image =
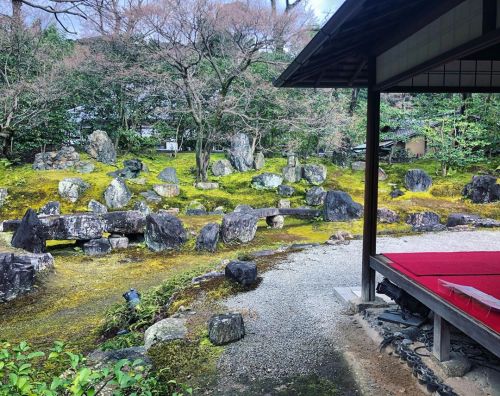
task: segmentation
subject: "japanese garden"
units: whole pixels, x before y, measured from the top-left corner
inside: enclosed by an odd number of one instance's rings
[[[475,394],[455,377],[476,378],[474,384],[488,395],[499,391],[500,382],[481,380],[500,374],[500,357],[480,342],[469,355],[461,350],[476,338],[461,341],[460,360],[452,340],[452,361],[469,359],[461,375],[449,374],[454,368],[425,369],[402,366],[401,340],[431,348],[423,320],[434,308],[427,307],[417,328],[425,330],[409,342],[404,325],[389,328],[377,315],[383,311],[344,308],[337,293],[361,291],[363,236],[367,229],[367,174],[376,178],[375,229],[384,250],[399,252],[498,251],[500,241],[500,90],[380,90],[378,141],[370,142],[368,130],[372,124],[370,90],[355,84],[370,63],[363,59],[346,78],[352,84],[320,86],[327,73],[313,65],[281,84],[286,67],[309,65],[299,55],[313,38],[352,5],[352,1],[273,0],[251,1],[215,0],[5,0],[0,3],[0,395],[234,395]],[[376,333],[395,349],[385,354],[366,332]],[[485,326],[495,334],[497,322],[490,317]],[[494,313],[499,299],[487,294]],[[492,80],[500,75],[491,65]]]

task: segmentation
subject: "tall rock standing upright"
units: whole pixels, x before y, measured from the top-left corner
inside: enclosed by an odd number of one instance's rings
[[[88,138],[87,153],[93,158],[100,162],[107,164],[116,164],[116,151],[113,143],[106,132],[101,130],[95,130]]]
[[[231,139],[231,146],[229,150],[229,159],[232,165],[236,170],[241,171],[247,171],[253,169],[253,155],[252,150],[249,139],[247,135],[243,133],[238,133],[233,135]]]
[[[122,208],[127,205],[131,198],[132,194],[124,180],[120,178],[115,178],[106,189],[104,193],[106,204],[109,208],[116,209]]]
[[[36,212],[32,209],[28,209],[15,233],[10,244],[14,247],[23,249],[33,253],[43,253],[45,250],[45,230],[44,226],[37,216]]]

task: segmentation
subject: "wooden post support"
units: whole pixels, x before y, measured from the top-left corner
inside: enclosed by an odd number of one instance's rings
[[[450,359],[450,335],[449,326],[445,319],[435,313],[434,314],[433,342],[433,355],[441,362],[446,361]]]
[[[370,268],[370,256],[376,254],[377,211],[379,155],[378,157],[379,143],[380,115],[380,91],[373,90],[376,83],[376,62],[375,58],[371,58],[368,63],[369,85],[367,99],[367,127],[366,150],[365,190],[364,211],[363,247],[362,262],[362,300],[366,302],[375,300],[375,271]]]

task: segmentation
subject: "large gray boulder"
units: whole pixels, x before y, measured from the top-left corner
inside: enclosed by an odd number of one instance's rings
[[[289,197],[293,195],[295,191],[295,189],[291,186],[281,184],[283,185],[279,185],[277,191],[278,195],[279,195],[283,197]]]
[[[397,223],[399,220],[399,215],[394,211],[390,209],[386,208],[378,208],[377,213],[377,218],[380,223],[387,223],[385,224]]]
[[[263,168],[265,164],[265,158],[263,153],[262,152],[258,152],[257,154],[256,152],[254,159],[253,166],[255,170],[259,170]]]
[[[113,143],[106,132],[101,130],[95,130],[88,138],[87,153],[93,158],[98,161],[107,164],[115,164],[116,160],[116,151]]]
[[[93,199],[89,201],[88,206],[88,211],[89,211],[95,214],[104,214],[108,212],[108,210],[106,206],[99,202]]]
[[[8,192],[7,188],[0,188],[0,207],[2,207],[5,203],[7,200],[8,196]]]
[[[215,161],[212,165],[212,171],[213,175],[218,177],[221,176],[225,176],[229,175],[233,173],[233,169],[230,161],[226,159],[222,159]]]
[[[500,200],[500,184],[496,183],[497,179],[493,176],[487,175],[477,175],[472,177],[472,181],[465,186],[462,193],[465,197],[471,199],[473,203],[477,203],[478,204],[494,202]]]
[[[60,215],[60,203],[57,201],[50,201],[47,203],[39,210],[38,215],[40,217],[47,216]]]
[[[204,226],[201,230],[197,238],[196,243],[196,251],[204,251],[215,252],[219,238],[220,229],[220,225],[216,223],[209,223]]]
[[[360,218],[363,213],[363,206],[360,204],[353,201],[350,195],[345,192],[341,191],[330,190],[326,195],[324,203],[324,221],[349,221]]]
[[[250,170],[253,168],[253,154],[249,139],[247,135],[243,133],[237,133],[231,137],[231,145],[229,151],[229,159],[233,167],[237,170],[242,172]]]
[[[176,318],[171,317],[164,319],[157,322],[145,330],[144,339],[145,349],[148,350],[158,344],[171,342],[177,340],[182,340],[186,338],[188,333],[186,325],[186,318]]]
[[[411,225],[415,231],[440,231],[446,228],[443,224],[440,224],[440,216],[436,213],[430,211],[426,211],[417,213],[409,214],[407,218],[407,224]]]
[[[253,177],[251,183],[253,188],[260,190],[273,190],[278,188],[282,183],[283,179],[280,175],[272,173],[264,173],[257,176]]]
[[[212,316],[209,322],[208,329],[210,341],[215,345],[223,345],[240,340],[245,334],[245,330],[242,315],[239,313],[230,313],[228,314],[221,314]]]
[[[311,188],[306,192],[306,203],[311,206],[318,206],[323,204],[326,195],[326,191],[321,187],[319,186],[315,186]]]
[[[415,192],[423,192],[428,191],[432,184],[432,179],[424,170],[420,169],[412,169],[408,170],[405,176],[405,185],[408,190]]]
[[[80,178],[65,178],[59,182],[58,189],[59,195],[64,199],[70,202],[75,203],[80,197],[90,186],[89,184],[84,181]]]
[[[285,166],[282,170],[282,175],[284,180],[289,183],[295,183],[300,181],[302,177],[302,167],[300,166]]]
[[[178,196],[180,193],[180,189],[178,185],[176,184],[158,184],[153,186],[153,189],[159,196],[168,198]]]
[[[311,184],[315,185],[319,185],[323,183],[326,179],[327,174],[327,170],[324,165],[312,164],[307,164],[302,167],[302,177]]]
[[[106,189],[104,193],[104,196],[107,207],[114,209],[122,208],[127,205],[132,197],[132,194],[124,180],[120,178],[117,178],[112,180],[110,184]]]
[[[27,260],[20,256],[10,253],[0,253],[0,302],[4,302],[12,300],[23,294],[29,292],[33,286],[35,281],[35,269],[30,260]]]
[[[176,169],[172,167],[167,167],[161,171],[158,176],[158,179],[162,180],[164,182],[171,184],[179,184],[179,180],[177,176]]]
[[[124,234],[137,234],[144,233],[146,224],[146,215],[139,211],[136,210],[132,211],[117,211],[106,213],[101,216],[104,231],[109,233]]]
[[[63,146],[60,151],[47,152],[39,153],[35,155],[35,159],[32,167],[35,170],[49,170],[62,169],[60,170],[71,168],[78,165],[80,159],[80,155],[76,151],[74,147],[70,146]]]
[[[155,251],[159,251],[175,249],[179,249],[187,240],[187,235],[182,223],[177,217],[167,214],[161,213],[163,214],[151,214],[146,217],[146,223],[145,242],[149,249]]]
[[[256,283],[257,279],[257,267],[255,262],[251,261],[246,261],[234,260],[226,265],[225,270],[225,276],[230,279],[234,280],[244,286],[250,286]]]
[[[41,254],[28,254],[6,253],[0,253],[0,302],[5,302],[16,298],[21,295],[30,291],[34,283],[36,277],[36,273],[53,268],[54,262],[53,256],[47,253]]]
[[[12,246],[18,248],[34,253],[43,253],[45,250],[46,235],[45,234],[45,228],[34,210],[28,209],[13,236],[11,243]]]
[[[257,229],[258,218],[252,212],[235,212],[224,215],[221,228],[221,237],[224,243],[228,244],[233,243],[246,243],[251,241],[254,239]]]
[[[50,216],[39,218],[44,227],[45,237],[48,240],[84,240],[97,239],[102,237],[103,229],[103,222],[97,215],[89,213],[83,213],[79,214],[75,214],[58,216]]]

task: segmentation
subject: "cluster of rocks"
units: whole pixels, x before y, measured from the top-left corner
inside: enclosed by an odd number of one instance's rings
[[[35,170],[63,170],[71,168],[75,168],[79,173],[89,173],[93,171],[94,167],[92,163],[80,160],[80,156],[73,146],[64,146],[58,151],[43,152],[35,155],[35,159],[32,168]]]
[[[28,254],[6,253],[0,253],[0,302],[4,302],[12,300],[32,290],[36,279],[36,273],[51,269],[54,263],[53,258],[50,254]]]
[[[298,158],[294,155],[288,156],[287,165],[282,170],[282,176],[285,181],[290,183],[294,183],[298,182],[304,178],[309,184],[316,185],[321,185],[326,179],[327,174],[327,170],[324,165],[316,164],[310,164],[300,165]]]
[[[441,217],[437,213],[429,211],[422,212],[414,213],[408,215],[406,220],[407,224],[411,225],[414,231],[422,232],[433,231],[442,231],[448,229],[459,229],[463,228],[467,229],[471,227],[478,227],[487,228],[500,227],[500,221],[488,218],[483,218],[479,216],[465,213],[451,213],[448,217],[444,225],[441,221]]]
[[[131,179],[135,179],[139,177],[142,172],[147,172],[149,171],[147,167],[143,162],[138,159],[131,159],[123,161],[123,168],[113,172],[108,173],[109,176],[116,178]]]

